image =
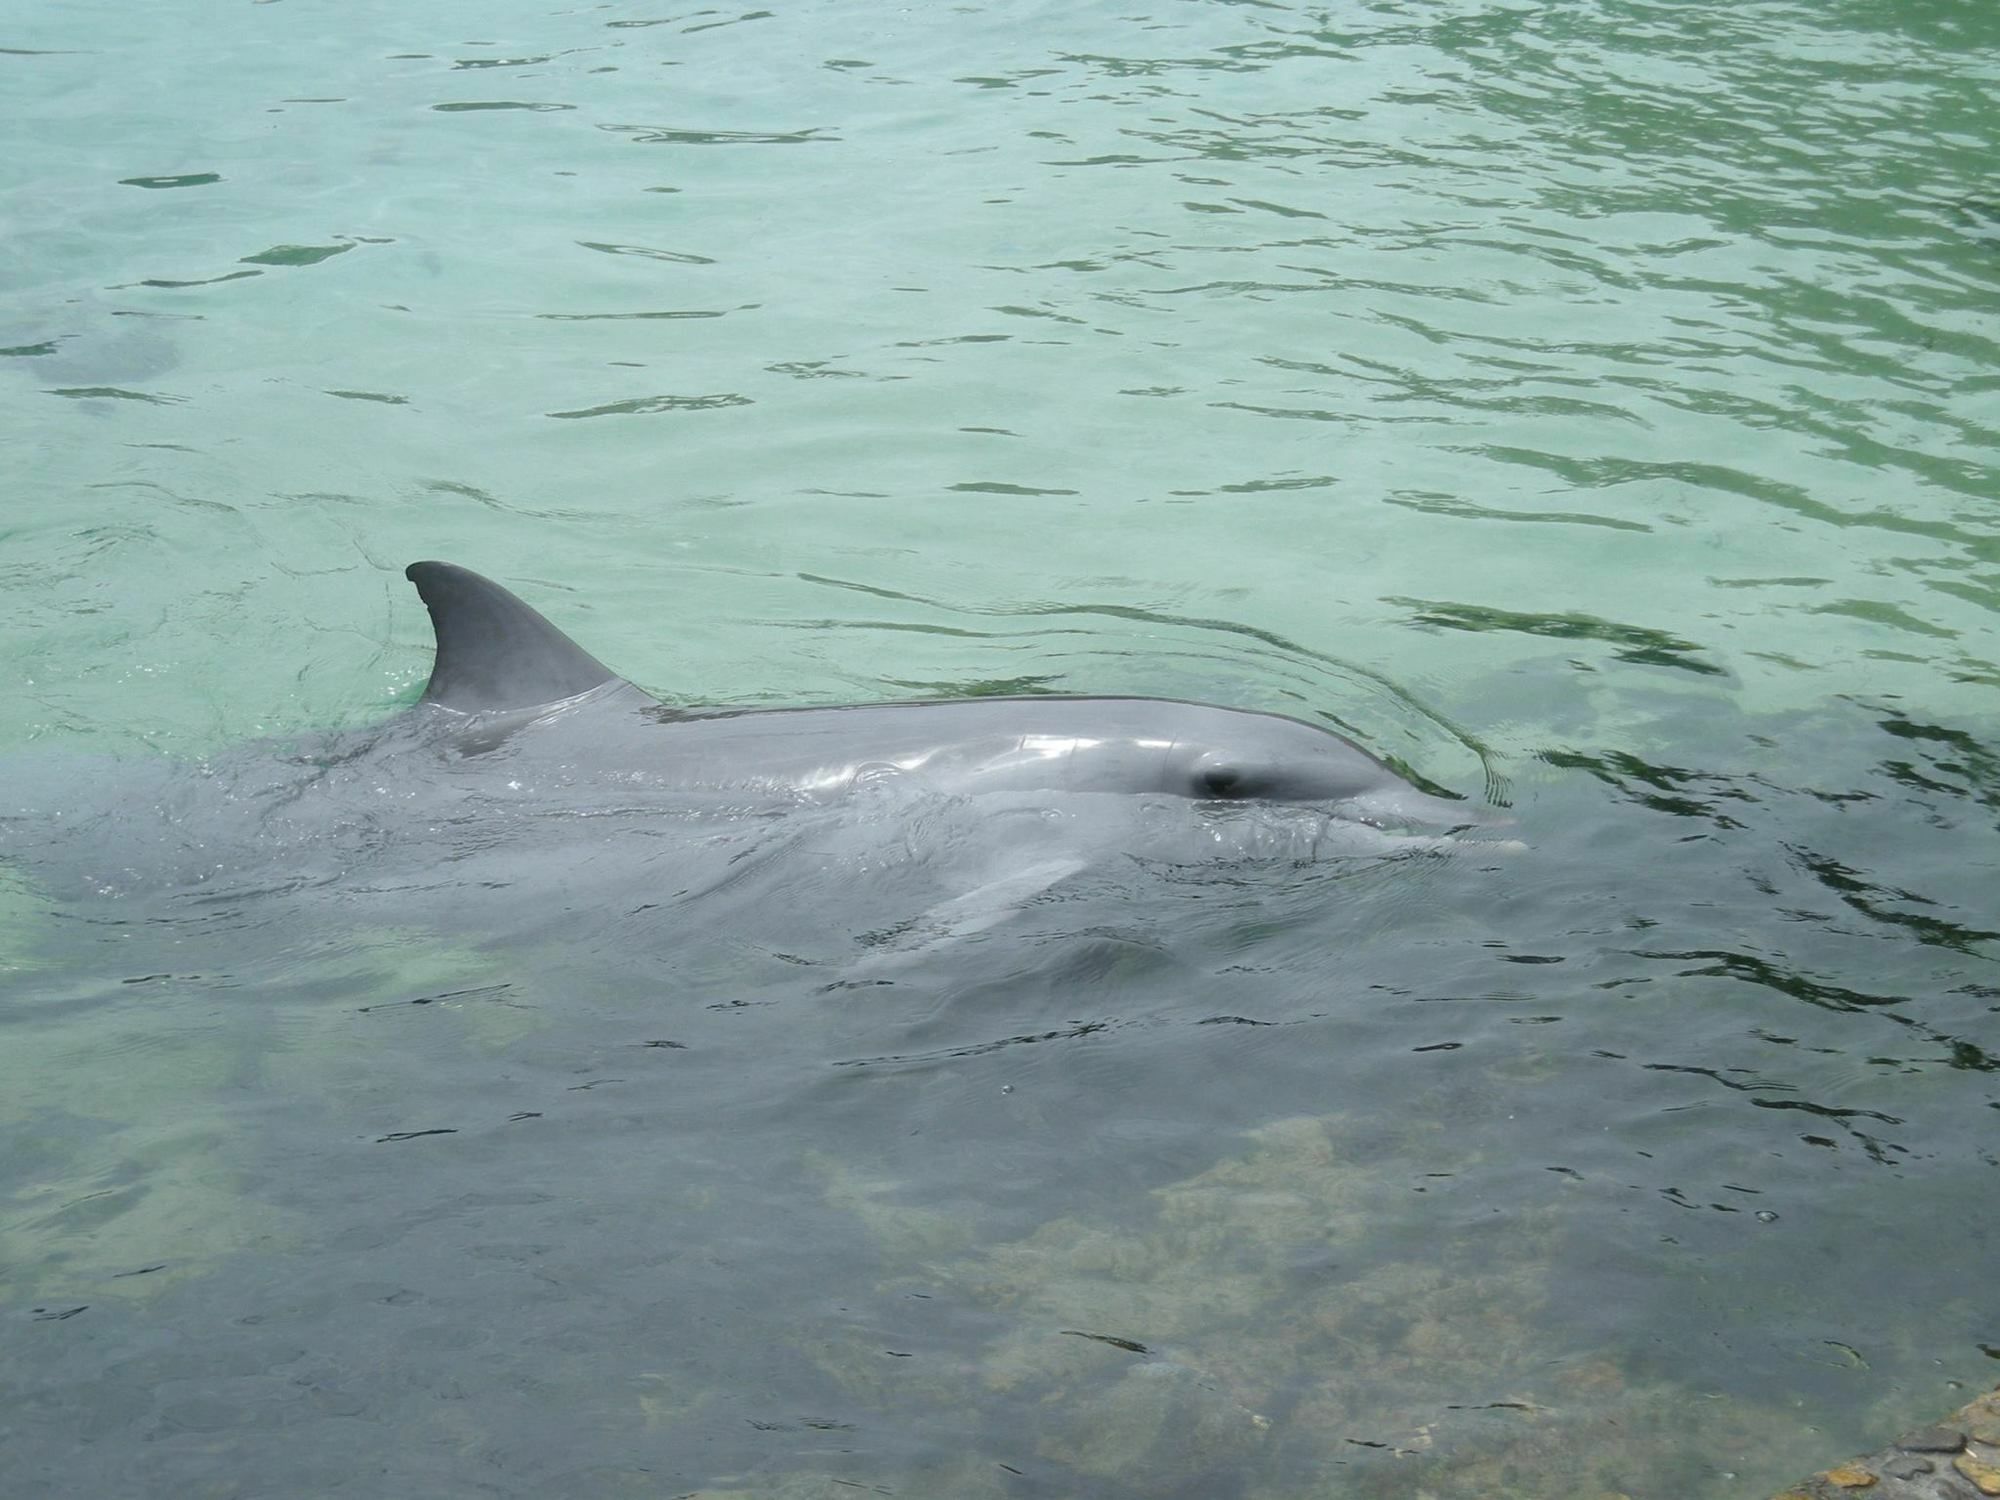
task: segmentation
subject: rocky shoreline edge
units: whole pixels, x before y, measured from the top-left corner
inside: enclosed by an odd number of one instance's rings
[[[1906,1433],[1887,1447],[1812,1475],[1774,1496],[1772,1500],[1978,1500],[2000,1496],[2000,1387],[1935,1423]]]

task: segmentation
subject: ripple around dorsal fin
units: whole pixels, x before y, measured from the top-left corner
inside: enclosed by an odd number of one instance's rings
[[[541,615],[503,587],[467,569],[437,560],[411,564],[405,571],[431,614],[436,640],[435,662],[422,702],[461,712],[476,713],[526,708],[570,698],[619,678]]]

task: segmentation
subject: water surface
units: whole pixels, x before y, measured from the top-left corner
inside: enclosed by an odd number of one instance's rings
[[[178,4],[23,8],[0,35],[11,150],[0,164],[0,430],[10,481],[0,532],[0,746],[38,768],[162,756],[381,718],[417,694],[429,638],[400,566],[444,556],[514,583],[601,657],[669,700],[754,706],[1005,692],[1141,692],[1280,710],[1341,728],[1437,784],[1514,812],[1525,851],[1294,869],[1107,863],[990,930],[860,985],[851,966],[908,915],[902,875],[829,880],[789,845],[724,894],[515,924],[401,922],[249,895],[154,922],[65,903],[14,874],[0,883],[0,1469],[19,1493],[1124,1496],[1747,1494],[1891,1435],[1993,1378],[2000,841],[2000,200],[2000,13],[1978,4],[1447,4],[671,8],[277,3],[220,13]]]

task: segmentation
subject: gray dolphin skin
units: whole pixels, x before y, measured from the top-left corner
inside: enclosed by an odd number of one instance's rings
[[[971,795],[1007,792],[1163,794],[1200,800],[1316,803],[1357,824],[1463,828],[1495,821],[1472,806],[1420,792],[1374,756],[1341,736],[1281,715],[1172,700],[1132,697],[1019,697],[741,712],[666,710],[582,650],[542,616],[497,583],[456,565],[426,560],[405,570],[431,613],[437,639],[436,664],[420,705],[477,721],[563,711],[631,720],[636,706],[657,731],[643,758],[652,775],[680,785],[818,797],[844,794],[870,772],[912,775],[937,792]]]
[[[248,742],[190,762],[147,756],[97,763],[59,752],[11,757],[0,779],[0,858],[57,900],[112,904],[104,931],[306,933],[327,925],[405,927],[656,952],[720,933],[759,934],[848,963],[858,942],[877,971],[1009,921],[1083,872],[1365,861],[1454,847],[1460,833],[1506,821],[1469,803],[1424,793],[1348,739],[1281,715],[1141,697],[1018,697],[819,708],[739,710],[669,707],[621,677],[505,588],[460,566],[423,561],[407,568],[436,629],[435,665],[419,703],[377,725]]]

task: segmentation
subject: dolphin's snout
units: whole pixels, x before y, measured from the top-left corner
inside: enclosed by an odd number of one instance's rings
[[[1349,799],[1342,805],[1351,815],[1374,824],[1421,827],[1446,830],[1511,828],[1517,821],[1512,815],[1471,802],[1439,797],[1405,786],[1380,788]]]

